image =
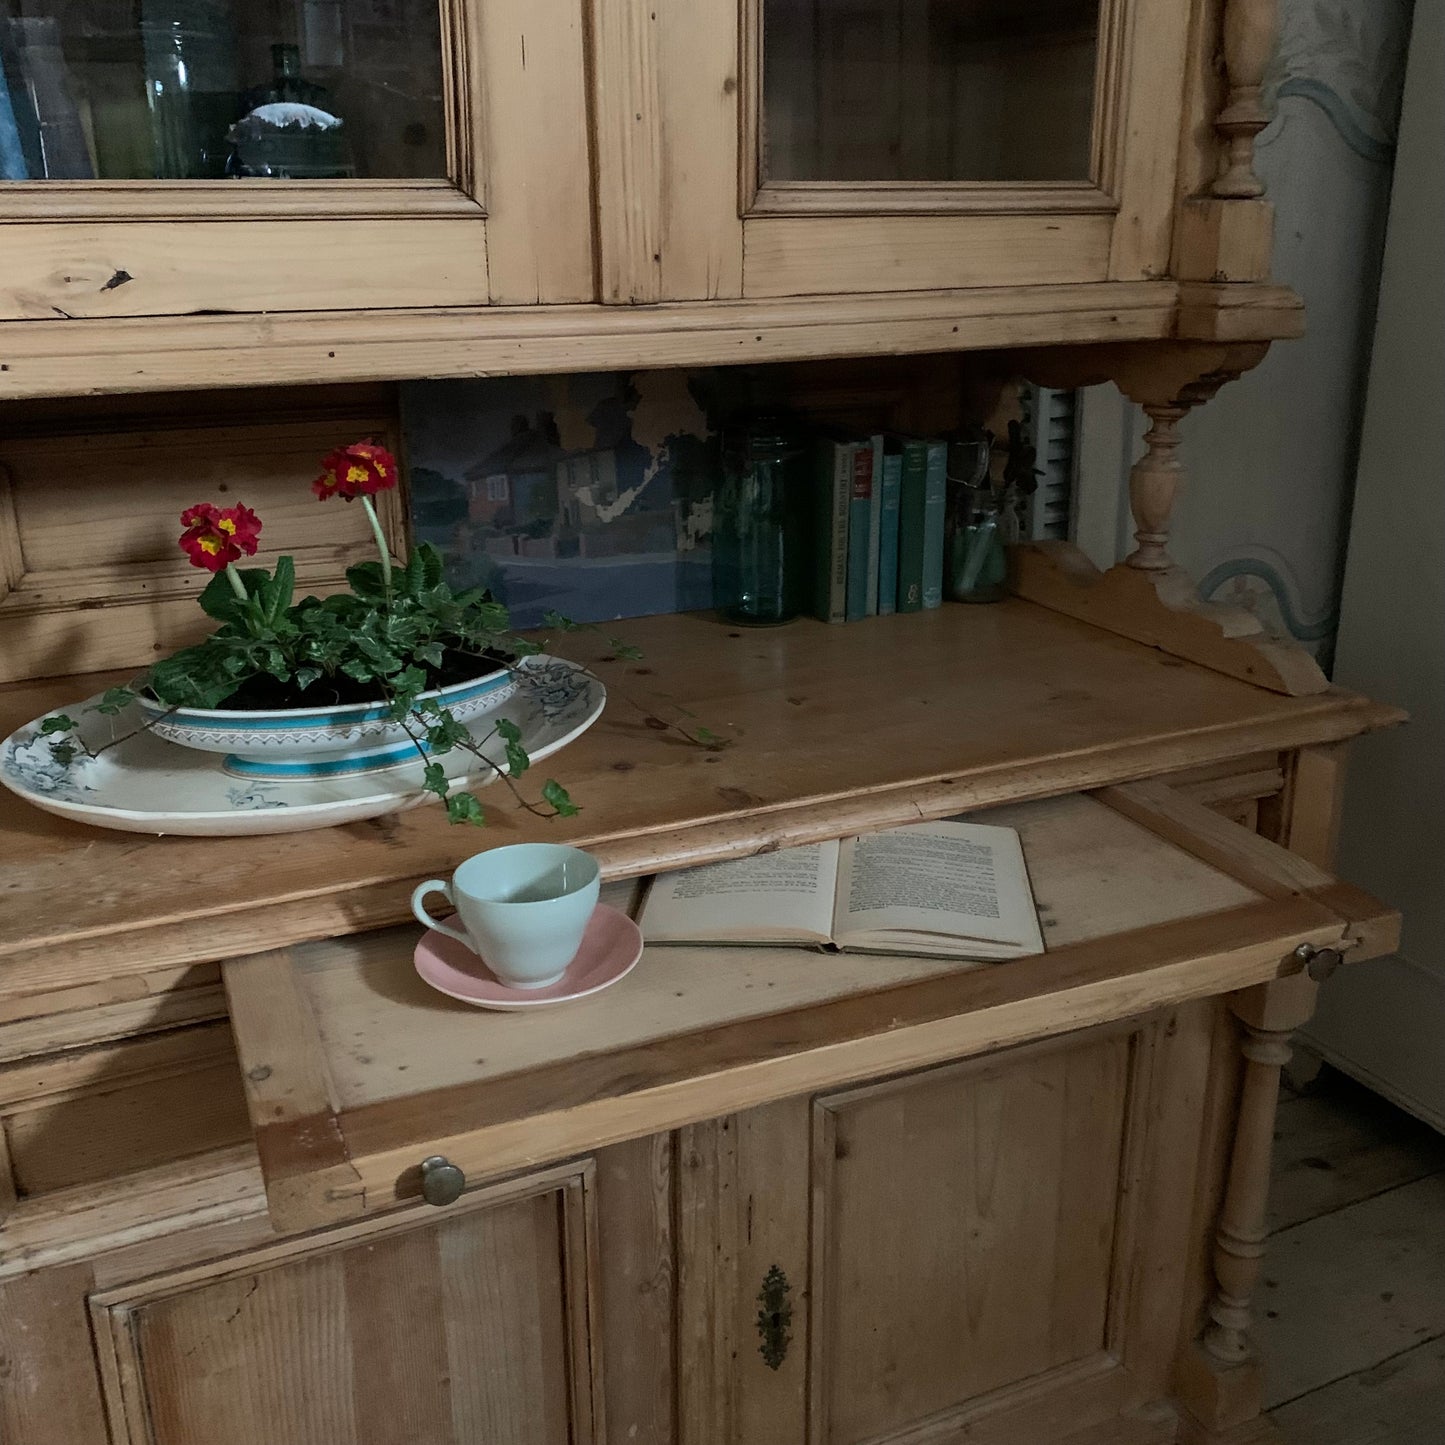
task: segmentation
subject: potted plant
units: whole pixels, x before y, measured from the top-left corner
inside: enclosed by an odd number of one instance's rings
[[[91,708],[113,716],[134,705],[150,732],[180,746],[225,754],[229,773],[282,780],[388,767],[415,758],[422,788],[444,801],[452,823],[485,822],[477,795],[454,788],[439,758],[459,748],[475,756],[485,773],[503,779],[523,806],[540,816],[569,816],[578,811],[563,786],[549,778],[533,797],[517,784],[531,764],[519,727],[497,711],[519,688],[554,692],[589,674],[575,664],[540,659],[541,644],[512,632],[507,609],[480,589],[454,591],[444,579],[442,558],[434,547],[421,542],[404,561],[393,559],[372,500],[397,485],[399,468],[391,452],[369,440],[338,449],[325,458],[313,488],[321,502],[361,503],[376,540],[378,558],[347,569],[348,591],[324,598],[295,598],[295,561],[283,554],[271,569],[237,566],[257,553],[263,522],[249,507],[196,504],[182,513],[180,545],[194,565],[213,574],[198,602],[218,626],[207,638],[154,664],[129,686],[109,689]],[[94,757],[75,718],[62,712],[44,719],[39,730],[63,768],[82,756]],[[614,642],[618,655],[637,656],[636,650]],[[569,629],[566,619],[550,615],[549,624]]]

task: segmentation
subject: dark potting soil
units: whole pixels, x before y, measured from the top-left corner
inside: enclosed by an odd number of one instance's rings
[[[382,700],[374,683],[362,683],[340,674],[330,677],[322,677],[303,690],[267,675],[253,676],[216,707],[224,711],[269,711],[281,709],[327,707],[378,702]],[[428,690],[476,680],[507,667],[517,660],[511,655],[493,650],[480,654],[447,650],[439,668],[421,663],[428,676]]]

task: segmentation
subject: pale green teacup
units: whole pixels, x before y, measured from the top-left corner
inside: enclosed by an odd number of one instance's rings
[[[568,846],[538,843],[503,846],[474,855],[456,869],[450,882],[429,879],[412,894],[412,909],[419,922],[460,942],[478,955],[501,983],[520,989],[539,989],[556,983],[576,956],[600,893],[600,870],[597,861],[586,852]],[[424,899],[437,890],[454,904],[461,928],[434,920],[425,910]]]

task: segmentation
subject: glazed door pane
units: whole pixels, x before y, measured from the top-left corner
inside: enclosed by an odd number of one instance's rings
[[[768,182],[1083,182],[1090,179],[1096,70],[1100,46],[1100,0],[763,0],[763,181]]]
[[[232,177],[311,180],[443,179],[448,175],[439,0],[0,0],[0,180],[214,180]]]

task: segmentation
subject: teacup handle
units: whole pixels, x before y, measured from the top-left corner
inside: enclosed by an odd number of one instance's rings
[[[456,907],[451,887],[445,880],[427,880],[417,887],[412,894],[411,905],[415,917],[424,926],[459,941],[469,949],[474,948],[470,938],[464,931],[435,919],[426,911],[423,900],[432,892],[439,891]]]

